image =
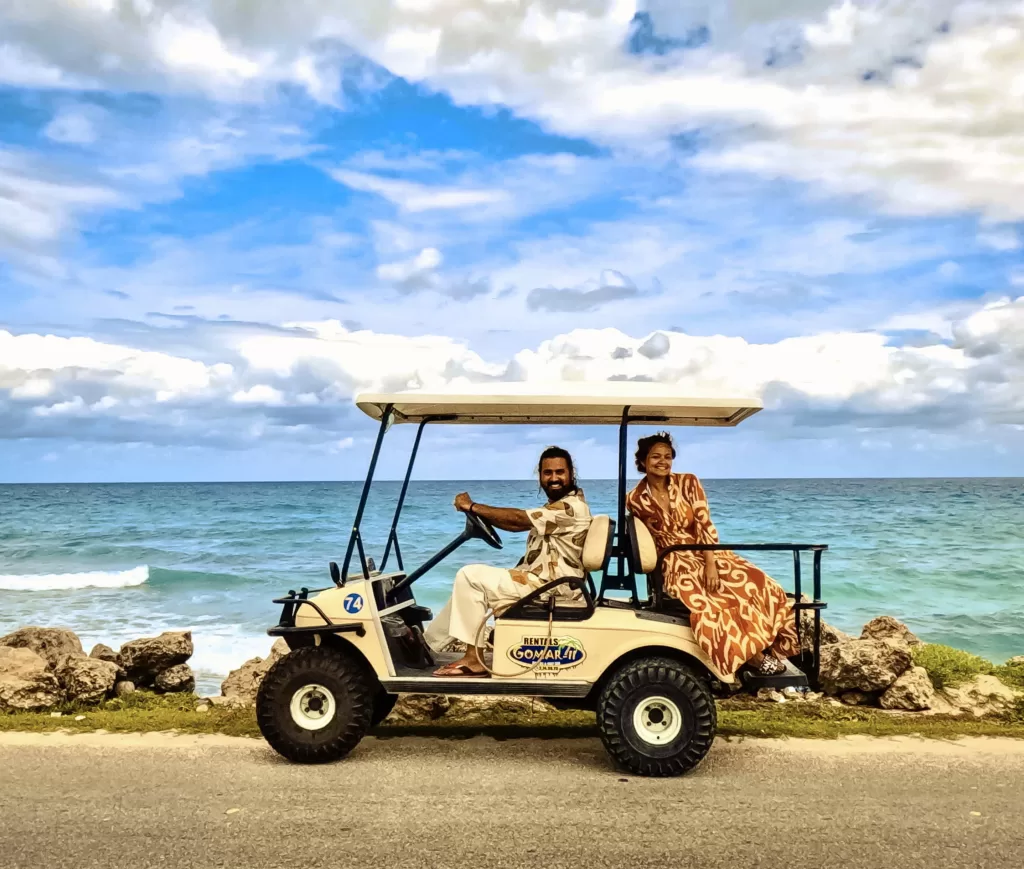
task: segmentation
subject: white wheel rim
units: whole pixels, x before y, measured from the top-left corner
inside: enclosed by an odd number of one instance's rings
[[[318,684],[309,684],[296,691],[291,701],[290,709],[293,722],[298,726],[306,730],[314,731],[326,727],[333,719],[336,713],[336,702],[330,691]]]
[[[637,706],[633,715],[634,729],[641,740],[652,745],[666,745],[676,738],[682,730],[683,719],[681,711],[675,702],[663,696],[653,696],[643,699]]]

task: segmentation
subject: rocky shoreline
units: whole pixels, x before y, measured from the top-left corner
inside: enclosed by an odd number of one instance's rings
[[[942,655],[952,655],[975,661],[982,660],[946,647],[923,643],[905,625],[888,615],[867,622],[858,638],[822,623],[820,693],[762,690],[756,699],[769,703],[822,703],[834,706],[860,706],[891,712],[980,717],[999,714],[1024,700],[1024,655],[1013,658],[998,669],[1010,676],[1005,682],[991,672],[975,672],[968,678],[950,680],[943,676]],[[77,635],[68,629],[29,626],[0,638],[0,713],[47,712],[69,704],[88,707],[141,689],[160,694],[195,694],[196,681],[188,662],[194,651],[191,631],[171,631],[127,642],[118,651],[99,643],[87,655]],[[549,709],[548,704],[531,698],[449,697],[442,695],[402,696],[388,719],[396,721],[434,721],[443,717],[489,710],[511,713],[521,710]],[[253,707],[260,683],[272,664],[289,650],[283,640],[276,640],[266,658],[251,658],[224,678],[219,695],[198,698],[202,706]],[[806,641],[812,624],[806,623],[803,632]]]
[[[0,638],[0,712],[46,711],[67,703],[98,704],[104,700],[129,694],[140,688],[160,693],[193,692],[196,683],[193,673],[187,662],[194,652],[191,631],[165,632],[156,637],[142,638],[124,643],[117,652],[103,644],[97,644],[87,655],[78,636],[68,629],[28,626]]]

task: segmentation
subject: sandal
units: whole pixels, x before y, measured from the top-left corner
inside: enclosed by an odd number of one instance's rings
[[[764,654],[762,661],[757,670],[762,675],[778,675],[785,672],[787,668],[784,662],[769,654]]]
[[[467,664],[456,665],[450,664],[444,666],[433,672],[433,676],[438,677],[456,677],[467,678],[465,677],[477,678],[488,677],[489,673],[485,670],[481,671],[472,670]]]

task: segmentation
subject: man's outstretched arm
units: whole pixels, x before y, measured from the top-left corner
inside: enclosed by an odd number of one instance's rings
[[[469,512],[471,507],[473,513],[486,520],[494,526],[502,530],[513,532],[528,531],[533,526],[525,511],[517,508],[507,508],[490,506],[473,501],[467,493],[460,493],[454,501],[456,509],[462,512]]]

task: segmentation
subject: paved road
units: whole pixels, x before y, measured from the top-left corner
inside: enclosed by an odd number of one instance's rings
[[[686,778],[664,780],[628,778],[613,770],[597,740],[366,739],[347,760],[328,767],[298,767],[283,762],[260,741],[207,737],[0,734],[0,867],[164,867],[287,867],[293,869],[464,867],[552,869],[563,867],[771,867],[781,869],[836,867],[975,867],[1019,869],[1024,848],[1024,742],[976,740],[967,745],[908,740],[718,742],[703,766]]]

